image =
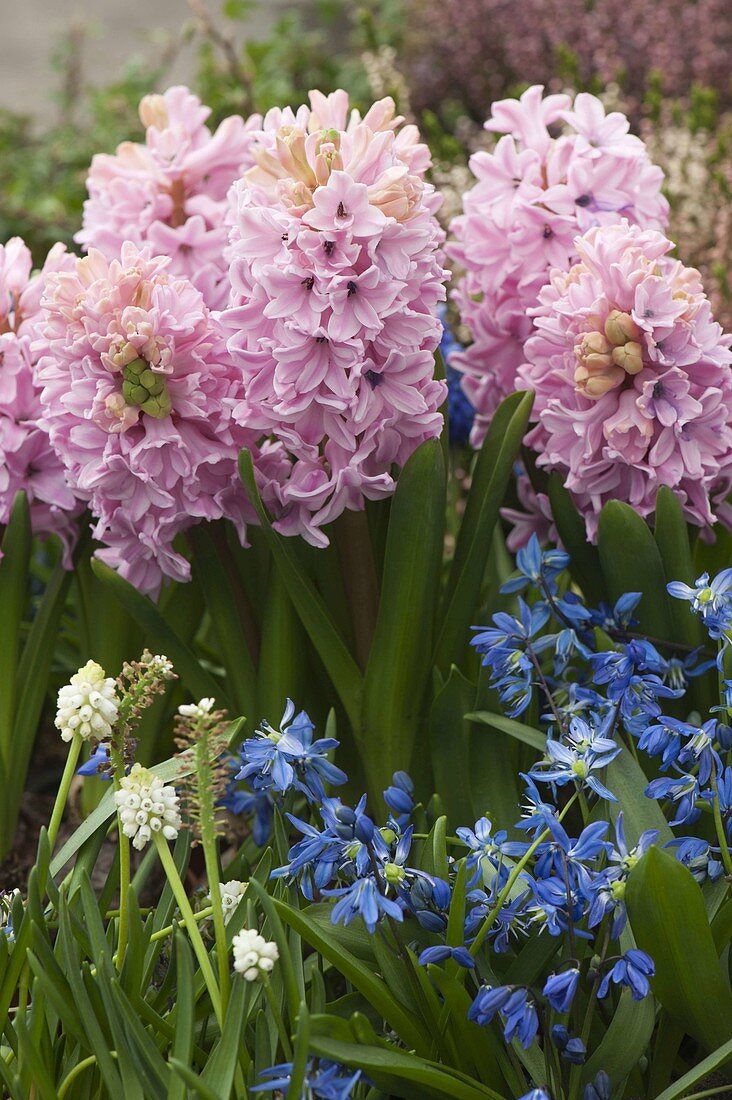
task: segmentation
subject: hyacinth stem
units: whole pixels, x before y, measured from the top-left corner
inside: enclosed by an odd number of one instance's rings
[[[82,737],[78,734],[73,734],[63,774],[60,782],[48,828],[48,834],[50,850],[53,852],[69,792],[77,766],[83,742]]]
[[[219,1026],[223,1027],[223,1015],[221,997],[209,956],[203,943],[194,914],[167,843],[160,832],[154,832],[153,837],[157,852],[181,914],[204,979]]]
[[[357,511],[345,510],[337,520],[334,528],[345,588],[350,610],[358,665],[364,672],[368,662],[375,630],[379,604],[379,585],[369,532],[368,522],[365,510]]]

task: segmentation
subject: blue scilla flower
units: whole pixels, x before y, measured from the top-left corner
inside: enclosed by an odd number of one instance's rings
[[[617,801],[615,795],[603,784],[595,773],[606,767],[621,752],[621,745],[602,735],[602,729],[598,732],[590,724],[578,717],[571,720],[568,734],[561,740],[550,738],[547,742],[545,758],[537,763],[529,772],[532,778],[541,782],[548,782],[560,787],[568,783],[573,783],[578,787],[586,787],[603,799]]]
[[[384,800],[388,808],[392,813],[394,821],[402,830],[408,825],[409,819],[414,807],[414,785],[409,775],[403,771],[396,771],[392,778],[392,784],[383,792]]]
[[[346,774],[329,761],[325,754],[339,745],[335,738],[312,739],[314,724],[303,710],[296,715],[294,705],[289,698],[278,729],[273,729],[266,720],[253,738],[245,740],[240,751],[242,767],[235,778],[248,780],[255,790],[271,789],[281,795],[292,789],[300,791],[311,801],[320,801],[325,795],[325,784],[340,785],[347,780]]]
[[[580,973],[578,968],[573,967],[562,972],[550,974],[543,988],[543,993],[553,1010],[563,1014],[569,1012],[579,985]]]
[[[611,1100],[612,1090],[611,1080],[605,1071],[600,1070],[592,1082],[587,1084],[584,1089],[582,1100]]]
[[[590,905],[588,916],[588,924],[591,929],[598,926],[607,915],[612,914],[611,939],[618,939],[627,924],[627,912],[624,900],[627,876],[647,850],[657,842],[660,832],[654,828],[643,832],[635,846],[630,847],[627,842],[624,827],[624,817],[622,811],[618,816],[615,826],[616,838],[615,845],[608,854],[609,866],[594,876],[587,892]]]
[[[525,784],[524,799],[521,807],[522,819],[516,824],[516,828],[533,833],[535,837],[546,829],[548,819],[555,817],[557,812],[555,805],[544,800],[539,790],[530,774],[519,773]]]
[[[722,765],[718,754],[714,749],[717,733],[717,720],[713,718],[708,720],[700,727],[690,723],[677,723],[678,731],[687,739],[682,743],[678,756],[678,763],[681,768],[686,769],[697,768],[696,772],[699,783],[703,786],[708,783],[713,769],[717,772]]]
[[[508,1044],[516,1037],[524,1048],[528,1049],[533,1042],[538,1030],[538,1017],[534,1003],[526,988],[506,985],[497,987],[485,986],[479,990],[468,1012],[468,1018],[483,1026],[491,1022],[496,1013],[500,1013],[504,1024],[504,1038]]]
[[[626,952],[607,972],[602,979],[597,994],[598,998],[602,999],[608,994],[611,983],[626,987],[630,990],[633,1000],[642,1000],[650,991],[649,978],[655,974],[655,966],[651,957],[639,949],[634,948]]]
[[[629,592],[621,596],[612,607],[603,602],[595,609],[591,609],[590,616],[591,623],[609,634],[623,633],[637,625],[637,621],[632,614],[643,596],[641,592]]]
[[[525,853],[527,845],[521,842],[509,842],[507,833],[504,829],[493,834],[491,821],[484,817],[476,822],[474,828],[460,827],[456,830],[456,834],[470,850],[466,861],[468,869],[473,871],[473,876],[469,885],[474,885],[489,868],[497,869],[505,856],[521,856]]]
[[[697,801],[703,794],[697,777],[679,771],[676,777],[658,778],[650,782],[645,790],[646,796],[655,800],[668,799],[676,803],[676,810],[674,819],[669,823],[673,825],[680,825],[696,821],[700,815],[700,810],[697,805]]]
[[[559,1051],[563,1059],[573,1065],[582,1065],[586,1059],[587,1053],[585,1045],[580,1037],[572,1037],[565,1025],[557,1024],[551,1028],[551,1039],[554,1045]]]
[[[106,743],[99,743],[94,749],[88,760],[77,769],[76,774],[86,777],[93,777],[100,778],[109,782],[112,778],[109,750],[109,745]]]
[[[677,760],[682,746],[681,734],[679,726],[684,726],[673,719],[660,715],[657,720],[649,723],[639,737],[638,746],[649,755],[661,757],[661,767],[664,771]]]
[[[541,589],[544,584],[552,593],[555,587],[552,582],[569,566],[570,558],[566,552],[553,548],[542,551],[536,534],[532,534],[528,543],[517,552],[516,561],[518,576],[512,578],[501,586],[501,593],[514,593],[521,592],[529,588]]]
[[[563,880],[568,874],[572,885],[584,891],[588,883],[588,874],[585,864],[596,860],[600,854],[609,852],[611,844],[605,840],[609,825],[606,821],[592,822],[585,827],[578,838],[570,838],[563,826],[557,818],[549,818],[547,824],[552,837],[538,846],[534,871],[537,878],[549,878],[554,874]]]
[[[420,965],[439,964],[448,960],[453,960],[466,969],[472,969],[475,965],[475,961],[467,948],[463,946],[457,947],[451,947],[447,945],[439,945],[423,950],[419,956]]]
[[[679,581],[673,581],[666,586],[670,595],[678,599],[687,600],[691,605],[692,610],[700,616],[711,638],[720,640],[732,626],[732,568],[726,568],[710,581],[708,572],[703,573],[692,586]]]
[[[374,933],[377,925],[384,916],[399,921],[403,921],[403,911],[398,902],[388,897],[380,891],[373,877],[363,877],[345,886],[323,890],[323,895],[337,898],[331,914],[331,919],[334,924],[341,923],[347,926],[357,917],[361,918],[370,933]]]
[[[349,1100],[357,1083],[362,1079],[362,1070],[353,1071],[336,1062],[311,1059],[307,1066],[300,1097],[291,1096],[290,1084],[293,1071],[293,1063],[282,1063],[260,1072],[261,1083],[252,1087],[251,1092],[269,1092],[278,1091],[293,1100]]]
[[[467,894],[467,899],[471,906],[465,920],[464,933],[467,942],[471,942],[481,926],[490,914],[492,921],[488,936],[494,951],[500,954],[508,951],[511,938],[524,933],[526,929],[525,909],[531,891],[525,889],[518,896],[507,902],[495,913],[498,894],[505,884],[508,874],[507,870],[503,876],[497,876],[489,893],[481,889],[472,890]]]
[[[523,1095],[519,1100],[552,1100],[551,1096],[547,1089],[543,1087],[539,1087],[537,1088],[532,1088],[531,1091]]]
[[[700,838],[692,837],[675,838],[667,843],[665,847],[671,850],[679,861],[687,867],[697,882],[701,884],[708,880],[715,882],[723,875],[723,864],[717,857],[718,849],[714,849],[708,842]]]
[[[241,789],[232,784],[225,792],[219,803],[236,816],[241,816],[251,819],[252,838],[258,847],[264,847],[270,838],[274,811],[272,799],[267,790],[253,791]]]

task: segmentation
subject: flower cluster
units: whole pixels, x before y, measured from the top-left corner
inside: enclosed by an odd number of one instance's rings
[[[280,532],[301,535],[318,546],[328,543],[322,528],[347,508],[362,509],[364,500],[382,498],[394,491],[393,466],[401,466],[421,441],[440,434],[445,385],[433,378],[433,355],[442,334],[435,307],[445,297],[439,249],[443,235],[434,216],[440,199],[423,177],[430,159],[413,126],[401,127],[391,99],[380,100],[362,117],[349,109],[347,93],[339,91],[327,97],[312,91],[309,107],[268,111],[254,145],[255,164],[232,189],[230,264],[231,299],[221,318],[232,357],[243,374],[245,395],[236,412],[238,419],[267,438],[257,466],[261,492]]]
[[[201,295],[188,280],[171,274],[169,261],[126,242],[119,258],[109,261],[97,250],[46,277],[43,303],[46,313],[38,371],[44,420],[76,497],[87,504],[95,519],[94,536],[105,545],[98,555],[144,592],[155,593],[163,576],[188,579],[190,563],[172,544],[177,534],[203,519],[232,518],[242,530],[244,499],[236,473],[238,451],[253,438],[231,415],[239,393],[236,376]]]
[[[279,956],[276,942],[268,942],[254,929],[243,929],[232,939],[232,947],[234,959],[234,968],[247,982],[253,982],[267,975],[272,971]]]
[[[324,1059],[312,1059],[308,1062],[303,1082],[303,1095],[314,1100],[349,1100],[355,1087],[363,1077],[361,1070],[353,1071],[337,1063]],[[249,1089],[252,1093],[275,1092],[284,1096],[288,1095],[293,1069],[293,1063],[282,1063],[260,1073],[261,1083]]]
[[[113,792],[125,836],[131,839],[133,847],[142,850],[155,834],[159,834],[167,840],[175,840],[182,823],[178,809],[179,799],[174,787],[165,785],[162,779],[139,763],[135,763],[129,774],[119,780],[119,789]]]
[[[533,329],[528,311],[536,305],[540,290],[548,281],[552,269],[567,270],[577,257],[575,238],[592,227],[614,223],[624,218],[645,227],[664,228],[669,208],[660,191],[662,172],[651,164],[641,140],[628,133],[628,120],[618,112],[607,115],[600,101],[589,94],[579,94],[573,103],[567,95],[542,96],[543,87],[533,86],[518,99],[494,102],[486,129],[504,134],[492,152],[475,152],[470,163],[478,183],[464,196],[464,213],[453,220],[451,229],[456,239],[449,252],[464,270],[454,295],[474,343],[451,360],[464,374],[464,390],[477,411],[472,441],[478,445],[500,400],[516,388],[517,371],[525,359],[524,346]],[[567,131],[554,139],[548,127],[562,123]]]
[[[560,472],[594,540],[600,509],[610,499],[626,500],[641,516],[652,514],[659,486],[673,487],[689,521],[703,527],[713,524],[732,483],[732,432],[728,412],[732,399],[731,340],[714,321],[697,272],[666,256],[673,245],[660,233],[624,223],[591,229],[574,243],[580,260],[565,274],[555,272],[534,313],[535,334],[525,343],[528,362],[518,373],[523,386],[536,392],[532,416],[537,423],[527,437],[541,468]]]
[[[205,124],[211,110],[185,87],[175,85],[162,94],[146,95],[140,103],[139,116],[146,129],[145,143],[123,142],[113,155],[98,154],[93,158],[87,181],[89,197],[84,205],[83,227],[75,239],[86,248],[98,250],[111,260],[117,257],[125,240],[142,247],[149,244],[153,253],[171,257],[171,272],[192,281],[212,309],[224,304],[228,293],[227,268],[224,256],[228,230],[225,224],[227,189],[251,163],[252,131],[262,123],[258,115],[245,121],[237,115],[226,118],[213,134]]]
[[[86,740],[93,738],[99,741],[110,739],[117,720],[120,702],[117,692],[117,683],[113,678],[107,677],[103,667],[91,660],[71,676],[70,683],[59,689],[55,725],[64,741],[69,742],[76,736]]]
[[[33,533],[42,537],[54,533],[62,538],[67,558],[74,539],[74,514],[78,510],[75,498],[65,481],[63,465],[51,446],[40,400],[40,390],[34,374],[36,356],[32,349],[33,336],[40,319],[40,297],[45,271],[52,270],[60,255],[58,247],[51,253],[42,272],[31,277],[32,261],[30,251],[19,237],[13,237],[0,250],[0,526],[7,525],[16,494],[23,491],[27,496]]]
[[[225,923],[231,919],[247,889],[247,883],[236,880],[232,880],[220,884],[220,889],[221,899]],[[211,896],[209,892],[209,901]]]

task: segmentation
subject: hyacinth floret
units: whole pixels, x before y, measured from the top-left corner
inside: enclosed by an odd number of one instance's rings
[[[103,668],[97,663],[90,660],[72,676],[70,682],[59,690],[57,702],[57,712],[54,724],[64,741],[70,742],[75,735],[85,740],[92,738],[101,741],[109,739],[118,716],[120,701],[117,692],[117,684],[113,677],[107,677]]]
[[[430,157],[414,126],[403,126],[390,98],[377,102],[363,117],[350,108],[346,92],[338,91],[329,96],[311,92],[310,107],[269,111],[255,136],[255,164],[231,190],[230,304],[220,317],[232,358],[243,374],[245,397],[235,412],[241,422],[260,431],[264,441],[256,468],[260,491],[277,529],[323,547],[329,540],[322,528],[347,509],[363,509],[365,499],[383,499],[394,491],[393,467],[401,467],[420,443],[441,433],[445,383],[435,380],[433,357],[443,330],[435,311],[445,295],[439,249],[444,236],[434,216],[440,199],[424,178]]]
[[[492,151],[474,152],[469,164],[477,182],[464,197],[464,212],[452,221],[450,254],[458,263],[461,273],[454,296],[473,342],[465,351],[452,355],[452,363],[463,372],[463,388],[477,412],[471,440],[478,446],[499,402],[516,389],[517,371],[525,360],[524,345],[532,330],[530,313],[553,269],[568,270],[577,257],[575,238],[595,226],[609,225],[624,218],[645,228],[664,229],[668,219],[668,205],[661,193],[662,171],[652,165],[641,139],[629,134],[629,121],[617,111],[607,115],[601,101],[590,94],[543,96],[543,88],[535,84],[519,98],[496,101],[485,129],[502,135]]]
[[[140,104],[139,117],[146,130],[144,143],[124,141],[113,154],[95,154],[87,178],[88,198],[84,205],[83,226],[75,238],[87,250],[95,249],[114,260],[126,240],[142,247],[149,244],[154,254],[170,257],[172,272],[189,280],[199,289],[210,308],[223,306],[228,293],[227,266],[224,255],[228,235],[226,195],[231,185],[251,164],[252,132],[262,124],[258,114],[245,121],[239,116],[226,117],[213,134],[205,123],[212,111],[184,86],[173,86],[161,94],[145,95]]]
[[[536,392],[531,416],[535,424],[525,441],[537,453],[537,466],[560,474],[586,524],[589,539],[595,541],[600,510],[610,500],[624,501],[643,517],[654,514],[657,492],[663,485],[674,490],[688,521],[707,530],[715,523],[732,484],[732,425],[727,414],[732,398],[731,339],[714,320],[697,272],[666,255],[673,245],[662,233],[623,222],[592,228],[574,242],[579,261],[567,271],[556,271],[539,295],[539,304],[533,312],[535,331],[525,343],[525,362],[519,372],[519,386]]]
[[[234,421],[231,411],[239,395],[239,382],[200,293],[185,279],[172,273],[169,260],[127,242],[111,262],[96,250],[46,276],[43,302],[45,313],[38,370],[45,423],[77,500],[86,503],[94,518],[93,534],[104,546],[98,555],[143,592],[155,594],[164,576],[186,581],[191,564],[173,545],[176,535],[202,520],[233,519],[243,536],[244,497],[235,466],[241,446],[251,445],[253,436]]]
[[[64,547],[65,563],[70,566],[70,551],[75,539],[75,519],[79,510],[77,502],[65,479],[63,464],[51,445],[40,399],[41,389],[35,374],[37,354],[33,347],[35,334],[42,317],[40,301],[45,275],[61,261],[63,251],[60,245],[53,249],[41,271],[33,276],[31,252],[20,237],[13,237],[0,248],[0,527],[8,524],[16,495],[22,491],[27,496],[32,532],[41,538],[56,533],[61,539]]]

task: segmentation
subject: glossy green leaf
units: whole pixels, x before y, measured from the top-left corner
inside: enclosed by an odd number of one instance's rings
[[[21,492],[16,495],[2,541],[0,563],[0,607],[2,611],[2,628],[0,632],[0,753],[7,767],[12,742],[14,721],[19,692],[17,672],[21,648],[21,626],[28,597],[28,583],[32,536],[28,503],[25,493]]]
[[[732,1060],[732,1038],[719,1047],[656,1097],[656,1100],[678,1100],[682,1097],[689,1096],[689,1090],[698,1083],[703,1081],[716,1070],[728,1063]],[[719,1093],[719,1100],[723,1100],[723,1094]]]
[[[622,751],[607,767],[605,781],[609,789],[618,799],[617,803],[609,803],[609,811],[613,821],[617,819],[618,813],[622,810],[624,829],[629,846],[634,846],[642,832],[648,829],[657,829],[659,833],[659,843],[664,844],[673,839],[673,834],[657,800],[646,797],[645,792],[649,781],[642,768],[629,749],[624,747]]]
[[[543,754],[546,747],[546,735],[539,730],[498,713],[483,711],[478,711],[465,714],[466,720],[487,726],[506,734],[519,741],[530,746]]]
[[[411,456],[401,472],[391,506],[380,601],[372,648],[364,679],[362,724],[358,733],[364,765],[372,793],[378,797],[395,770],[409,768],[431,666],[432,637],[442,556],[445,502],[445,468],[439,441],[427,440]]]
[[[208,1059],[200,1077],[201,1083],[213,1092],[215,1096],[223,1098],[229,1097],[233,1085],[243,1039],[243,1033],[246,1020],[247,996],[247,983],[237,980],[233,985],[231,998],[228,1006],[221,1039]]]
[[[651,996],[639,1001],[634,1001],[628,989],[622,993],[613,1017],[600,1042],[583,1069],[582,1081],[592,1081],[599,1070],[604,1070],[613,1082],[623,1082],[645,1054],[655,1026],[655,1008]]]
[[[472,806],[471,778],[469,766],[471,731],[470,722],[462,716],[475,703],[475,686],[466,679],[456,667],[452,666],[447,680],[434,696],[429,719],[429,736],[431,759],[435,788],[439,792],[450,822],[453,828],[473,819]]]
[[[637,944],[654,958],[656,973],[651,985],[654,994],[663,1006],[695,1038],[707,1049],[714,1049],[727,1041],[732,1034],[732,993],[720,966],[701,891],[690,872],[670,854],[653,846],[630,872],[625,897],[632,931]]]
[[[666,591],[666,577],[662,559],[657,544],[646,522],[627,504],[617,501],[611,501],[604,506],[599,519],[598,542],[600,559],[609,597],[613,603],[626,592],[639,592],[643,594],[634,614],[639,621],[639,629],[656,639],[671,640],[673,635],[669,598]]]
[[[478,603],[492,541],[492,535],[513,469],[513,465],[527,427],[533,401],[533,393],[521,392],[508,396],[497,409],[477,459],[440,613],[440,623],[433,663],[440,670],[447,671],[451,664],[460,660],[468,644],[468,634]]]
[[[562,545],[571,556],[570,573],[582,590],[588,603],[596,605],[608,599],[597,547],[590,543],[587,537],[586,526],[562,480],[562,476],[555,472],[550,475],[548,482],[548,491],[553,519]]]
[[[325,666],[353,726],[357,728],[360,718],[360,706],[362,682],[361,674],[330,613],[310,579],[301,568],[296,556],[287,540],[274,531],[257,489],[251,455],[243,450],[239,459],[240,477],[260,521],[262,533],[268,544],[292,601],[314,646]]]

